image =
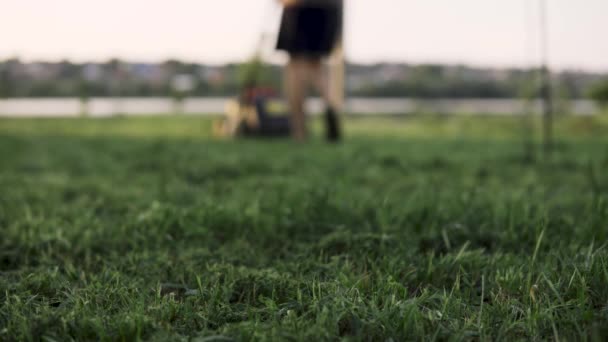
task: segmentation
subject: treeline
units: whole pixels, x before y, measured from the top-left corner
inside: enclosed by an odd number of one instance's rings
[[[148,97],[167,96],[176,93],[174,80],[180,76],[190,77],[192,81],[192,88],[188,90],[190,96],[223,96],[236,93],[238,86],[237,74],[241,66],[234,64],[217,67],[208,67],[192,63],[185,63],[177,61],[169,61],[159,64],[129,63],[118,60],[112,60],[105,63],[73,63],[66,61],[55,63],[46,62],[32,63],[23,63],[16,59],[0,62],[0,97],[115,97],[119,96],[128,97]]]
[[[349,87],[349,93],[356,96],[389,97],[401,96],[417,98],[507,98],[536,97],[540,95],[539,76],[539,69],[488,69],[454,65],[434,65],[378,64],[376,65],[351,65],[348,69],[348,73],[351,80]],[[552,74],[553,91],[555,96],[570,98],[580,98],[587,97],[590,88],[605,76],[604,75],[583,72],[568,71]]]
[[[0,97],[113,97],[118,96],[135,97],[180,96],[234,96],[245,83],[255,82],[280,89],[282,81],[281,66],[269,65],[254,61],[248,63],[214,66],[171,60],[156,64],[127,62],[114,59],[103,63],[39,62],[24,63],[17,59],[0,61]],[[346,90],[350,96],[373,97],[458,98],[510,98],[526,96],[537,96],[538,85],[535,70],[509,69],[487,69],[453,65],[418,65],[381,63],[372,65],[347,64]],[[553,76],[556,94],[563,97],[576,98],[586,97],[588,90],[606,75],[581,72],[562,72]]]

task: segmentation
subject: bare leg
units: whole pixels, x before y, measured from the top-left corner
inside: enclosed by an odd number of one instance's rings
[[[323,68],[322,61],[319,59],[314,59],[309,61],[308,60],[309,69],[309,73],[311,80],[312,85],[314,86],[319,95],[327,106],[335,108],[335,103],[332,98],[330,92],[329,93],[328,80],[325,71]]]
[[[337,101],[334,101],[330,93],[326,75],[325,73],[320,59],[314,59],[309,62],[309,73],[312,82],[319,94],[323,99],[326,106],[325,119],[327,138],[331,142],[336,142],[340,140],[341,132],[339,115],[336,112],[337,107],[336,105]]]
[[[291,121],[292,135],[293,139],[300,142],[305,140],[307,135],[306,120],[304,108],[306,81],[306,61],[297,57],[291,57],[287,66],[286,79],[285,81],[291,115]]]

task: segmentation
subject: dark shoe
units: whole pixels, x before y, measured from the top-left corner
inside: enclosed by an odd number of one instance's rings
[[[325,113],[326,126],[327,140],[330,142],[337,142],[341,140],[341,134],[339,118],[333,108],[328,107]]]

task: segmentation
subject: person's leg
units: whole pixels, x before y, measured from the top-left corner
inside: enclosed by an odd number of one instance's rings
[[[307,61],[308,70],[308,74],[310,78],[311,82],[315,89],[326,105],[333,107],[334,102],[331,96],[327,82],[327,78],[322,62],[321,58],[312,58]]]
[[[309,73],[312,83],[322,98],[326,106],[325,118],[326,126],[326,136],[328,140],[334,142],[340,139],[341,134],[339,118],[336,112],[336,101],[333,99],[329,90],[327,75],[324,69],[320,57],[309,61]]]
[[[291,134],[295,141],[304,141],[307,136],[306,120],[304,106],[307,80],[306,75],[307,70],[306,60],[300,57],[295,56],[291,56],[287,66],[286,78],[285,82],[291,116]]]

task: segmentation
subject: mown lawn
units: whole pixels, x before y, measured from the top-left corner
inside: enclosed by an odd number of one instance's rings
[[[524,155],[520,118],[464,118],[351,119],[347,124],[349,137],[341,146],[327,146],[317,139],[307,146],[283,141],[220,141],[209,138],[210,121],[196,117],[85,119],[0,119],[0,340],[64,341],[71,340],[241,341],[316,340],[392,341],[411,340],[607,340],[608,328],[608,118],[559,118],[557,130],[558,143],[551,159]]]

